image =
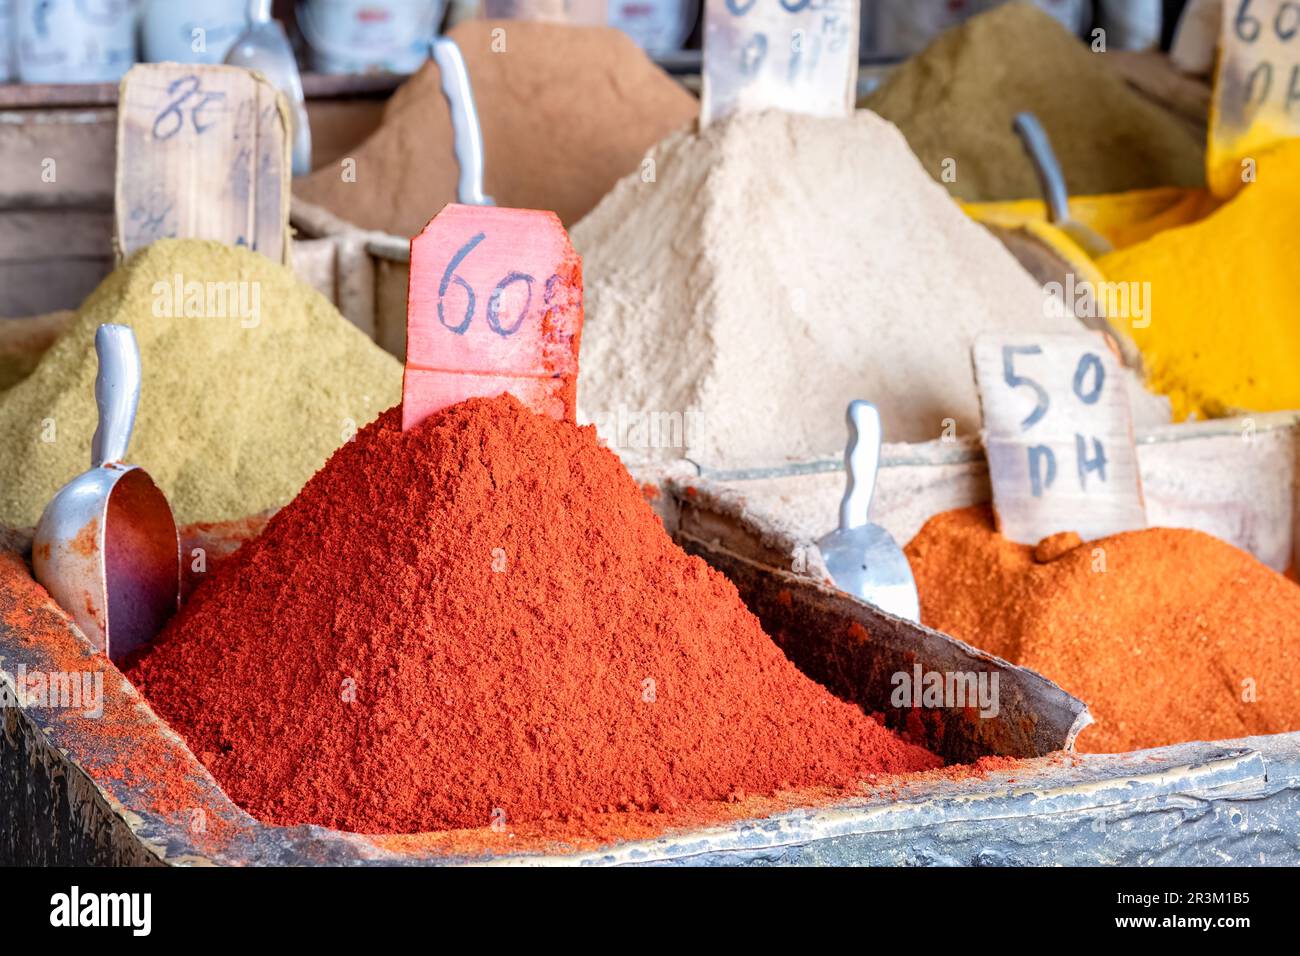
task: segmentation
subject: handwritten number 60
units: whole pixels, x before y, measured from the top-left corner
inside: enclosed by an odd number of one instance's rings
[[[461,277],[455,274],[456,269],[469,253],[485,238],[485,234],[480,232],[472,238],[452,257],[443,274],[439,287],[439,296],[437,307],[439,322],[455,334],[464,334],[471,324],[476,304],[476,296],[470,284]],[[462,321],[456,325],[449,324],[445,316],[444,301],[449,285],[454,282],[463,288],[468,298],[466,310]]]
[[[492,330],[503,337],[507,337],[517,331],[527,315],[531,305],[533,276],[513,271],[497,284],[489,300],[487,308],[487,321]],[[515,322],[507,328],[502,326],[499,319],[500,299],[507,287],[515,282],[525,282],[527,292],[524,304]]]
[[[455,273],[461,263],[485,238],[485,233],[480,232],[474,236],[452,257],[443,273],[439,286],[437,313],[440,324],[455,334],[464,335],[472,323],[477,301],[475,293],[468,281]],[[504,338],[514,334],[519,330],[531,307],[534,276],[512,270],[494,288],[489,297],[486,312],[486,319],[491,330]],[[526,289],[525,301],[513,323],[508,325],[502,323],[500,313],[502,296],[511,285],[523,282]],[[464,316],[458,324],[448,322],[445,309],[445,297],[452,283],[459,285],[468,297]],[[551,286],[548,282],[548,300]]]

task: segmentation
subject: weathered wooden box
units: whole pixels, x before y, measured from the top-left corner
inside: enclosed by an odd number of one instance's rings
[[[116,84],[24,85],[0,85],[0,167],[11,174],[0,186],[0,319],[22,318],[75,308],[113,268],[112,227],[118,88]],[[306,76],[304,82],[317,166],[334,162],[377,127],[386,98],[399,82],[398,76]],[[294,265],[300,276],[330,298],[342,312],[373,336],[373,294],[366,283],[374,270],[362,244],[349,243],[345,237],[301,237],[293,249]]]
[[[1010,767],[879,780],[852,795],[812,791],[786,793],[672,815],[610,813],[583,827],[550,823],[436,834],[360,836],[310,827],[263,826],[231,804],[204,769],[106,661],[96,658],[56,607],[40,611],[47,626],[22,628],[22,608],[46,601],[11,550],[3,556],[11,571],[0,591],[0,681],[12,691],[17,670],[99,670],[120,705],[105,710],[109,723],[87,731],[86,718],[64,708],[7,707],[0,744],[0,859],[16,862],[222,864],[1042,864],[1281,864],[1300,858],[1300,734],[1196,743],[1120,755],[1075,755],[1070,744],[1089,719],[1083,705],[1043,678],[931,631],[900,622],[817,582],[819,560],[789,561],[831,522],[840,476],[810,466],[807,470],[722,481],[681,470],[660,474],[660,511],[679,542],[726,572],[785,653],[810,676],[896,725],[906,718],[888,703],[889,675],[918,663],[928,670],[997,671],[1002,681],[1001,713],[995,720],[973,720],[964,712],[927,711],[919,725],[927,744],[953,761],[1004,753],[1027,758]],[[1217,423],[1143,437],[1142,463],[1154,511],[1163,521],[1229,531],[1275,563],[1294,549],[1296,435],[1292,416],[1257,420],[1249,440],[1238,422]],[[932,512],[981,500],[981,458],[966,448],[890,447],[882,473],[879,516],[901,537]],[[1225,484],[1213,466],[1231,448],[1238,482]],[[1228,442],[1248,442],[1250,461]],[[1273,472],[1245,478],[1266,461]],[[806,511],[788,508],[792,494]]]

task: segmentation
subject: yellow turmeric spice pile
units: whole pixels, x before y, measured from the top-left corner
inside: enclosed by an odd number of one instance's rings
[[[1223,416],[1238,411],[1268,411],[1300,408],[1300,323],[1296,311],[1300,296],[1300,138],[1286,142],[1258,158],[1256,178],[1231,200],[1200,222],[1169,230],[1103,257],[1098,264],[1109,282],[1149,283],[1149,325],[1138,329],[1124,317],[1112,317],[1115,328],[1129,333],[1142,352],[1151,389],[1169,396],[1176,418]]]

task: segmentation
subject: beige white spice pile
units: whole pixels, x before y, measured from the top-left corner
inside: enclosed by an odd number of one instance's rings
[[[571,233],[584,262],[586,309],[579,386],[580,411],[629,462],[685,457],[715,468],[759,467],[839,455],[845,440],[844,408],[855,397],[878,403],[888,441],[924,441],[951,431],[969,436],[977,431],[981,417],[969,353],[975,335],[994,330],[1070,331],[1079,324],[1044,307],[1044,293],[1000,243],[970,219],[922,167],[895,126],[861,110],[849,119],[823,119],[776,112],[742,116],[670,137],[651,151],[653,181],[638,173],[624,178]],[[635,428],[635,415],[683,415],[682,447],[646,448],[654,436]],[[672,429],[662,429],[657,444],[672,444]]]

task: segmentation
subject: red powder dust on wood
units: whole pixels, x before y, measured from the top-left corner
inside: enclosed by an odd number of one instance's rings
[[[361,832],[413,832],[586,815],[616,809],[670,809],[686,803],[809,785],[848,786],[872,773],[900,773],[939,767],[939,758],[902,740],[801,674],[764,633],[726,578],[676,547],[617,458],[599,444],[595,431],[533,414],[509,396],[458,403],[404,434],[394,408],[344,446],[260,535],[211,575],[131,674],[156,709],[177,729],[236,801],[266,822],[312,823]]]
[[[25,663],[29,687],[14,683],[13,692],[29,695],[22,705],[47,737],[48,746],[76,755],[75,759],[112,800],[139,813],[142,809],[185,831],[187,847],[170,846],[172,856],[194,851],[219,855],[245,832],[246,815],[236,812],[179,745],[165,738],[140,704],[139,696],[113,665],[73,627],[68,617],[32,577],[29,568],[0,530],[0,644],[6,671],[14,671],[16,659]],[[94,713],[81,706],[54,706],[31,681],[54,676],[101,682],[102,696]]]
[[[1183,529],[1155,528],[1111,536],[1055,553],[1048,564],[1035,561],[1035,548],[1009,542],[994,530],[992,514],[986,506],[949,511],[930,519],[905,550],[918,584],[922,622],[1017,664],[1037,670],[1086,702],[1097,722],[1080,733],[1079,751],[1120,752],[1194,740],[1211,740],[1300,730],[1300,588],[1246,553],[1205,533]]]

